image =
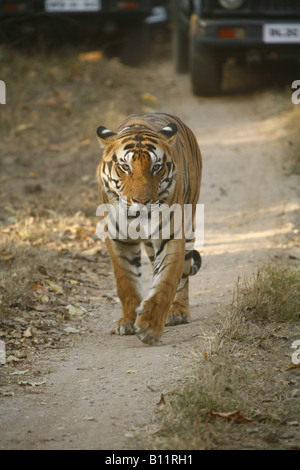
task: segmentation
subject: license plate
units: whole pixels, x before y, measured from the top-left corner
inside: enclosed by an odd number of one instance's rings
[[[300,24],[286,23],[284,24],[264,24],[263,31],[263,41],[266,43],[300,43]]]
[[[50,12],[90,12],[99,11],[101,8],[101,0],[45,0],[45,11]]]

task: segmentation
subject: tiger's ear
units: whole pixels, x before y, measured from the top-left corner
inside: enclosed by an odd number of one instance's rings
[[[103,126],[101,126],[97,128],[97,132],[96,130],[98,140],[101,146],[105,146],[109,144],[117,134],[114,132],[108,129]]]
[[[170,123],[158,132],[165,137],[169,144],[173,143],[173,142],[176,138],[176,137],[178,130],[177,125],[173,123]]]

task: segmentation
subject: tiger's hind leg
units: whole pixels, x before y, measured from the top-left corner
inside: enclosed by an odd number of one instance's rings
[[[197,273],[201,266],[201,255],[195,250],[189,250],[185,252],[185,259],[183,272],[176,294],[167,316],[166,325],[168,326],[189,323],[191,318],[189,307],[189,276]],[[192,263],[192,258],[193,260],[193,266]]]
[[[189,323],[191,318],[189,308],[189,276],[184,273],[179,284],[174,300],[169,310],[166,322],[166,326],[177,325],[182,324]]]
[[[166,325],[167,326],[189,323],[191,318],[189,307],[189,277],[191,269],[191,264],[193,255],[193,251],[185,251],[185,258],[183,272],[176,294],[167,316]]]

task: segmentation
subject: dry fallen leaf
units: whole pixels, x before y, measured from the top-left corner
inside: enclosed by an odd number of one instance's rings
[[[300,368],[300,362],[299,364],[291,363],[290,363],[286,370],[289,371],[287,370],[297,369],[295,368]]]
[[[77,317],[85,315],[87,312],[85,308],[80,306],[76,306],[69,304],[66,308],[68,311],[69,315],[73,316],[77,316]]]
[[[11,363],[18,362],[21,360],[18,357],[11,355],[7,357],[6,362],[7,363]]]
[[[46,280],[46,281],[49,286],[49,290],[56,293],[57,294],[63,294],[63,290],[62,287],[53,282],[49,280]]]
[[[12,260],[15,256],[14,254],[5,250],[2,250],[0,253],[0,260],[3,261],[8,261]]]
[[[64,330],[64,332],[72,334],[76,334],[80,333],[80,330],[74,327],[70,326],[68,328],[67,326]]]
[[[157,97],[149,93],[143,93],[141,96],[143,100],[149,103],[157,103]]]
[[[46,295],[42,295],[40,299],[43,304],[47,304],[49,301],[49,297]]]
[[[19,381],[18,384],[22,386],[24,386],[28,385],[33,387],[40,386],[46,383],[47,381],[47,379],[43,379],[43,380],[39,382],[37,381],[28,380],[26,381]]]
[[[48,274],[46,267],[42,265],[39,265],[41,266],[37,266],[39,267],[37,268],[40,273],[47,276]]]
[[[34,331],[32,327],[30,325],[30,328],[29,326],[23,334],[24,337],[29,338],[33,337],[34,335]]]
[[[101,60],[103,56],[103,52],[99,50],[95,50],[97,51],[93,51],[84,53],[80,53],[78,56],[79,61],[82,62],[97,62]]]
[[[47,312],[49,309],[49,307],[45,305],[37,304],[32,307],[35,311],[42,312]],[[42,297],[44,297],[43,295]],[[45,297],[47,297],[46,295]],[[42,301],[42,298],[41,299]]]
[[[41,284],[37,283],[34,283],[30,285],[31,290],[36,291],[43,290],[43,286]]]
[[[219,412],[209,411],[208,414],[214,419],[219,417],[239,424],[248,423],[253,421],[252,419],[244,417],[239,410],[235,411],[227,412]]]
[[[53,144],[49,144],[47,147],[47,150],[51,152],[55,152],[58,153],[62,150],[61,149],[58,145]]]
[[[18,125],[16,129],[16,132],[19,133],[31,128],[34,126],[32,123],[25,123]]]
[[[29,369],[27,369],[23,370],[17,371],[10,373],[11,376],[20,375],[24,375],[29,372]]]
[[[38,177],[38,173],[34,171],[30,171],[28,174],[28,177],[32,178],[36,178]]]
[[[87,234],[84,228],[82,227],[77,227],[76,230],[76,239],[83,240],[87,235]]]

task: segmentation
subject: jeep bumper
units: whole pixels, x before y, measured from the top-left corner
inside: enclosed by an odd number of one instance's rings
[[[209,46],[222,51],[229,50],[241,53],[252,50],[259,51],[264,55],[275,53],[279,56],[300,57],[300,20],[280,20],[276,19],[272,20],[259,19],[225,20],[209,20],[198,18],[196,25],[199,44]]]

